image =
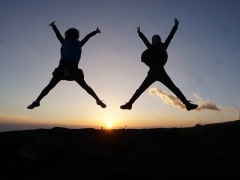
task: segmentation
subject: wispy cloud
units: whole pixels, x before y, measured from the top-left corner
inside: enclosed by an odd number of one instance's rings
[[[199,101],[197,102],[199,106],[197,109],[198,111],[207,110],[218,111],[222,111],[224,108],[215,104],[214,102],[208,99],[209,100],[205,100],[198,95],[196,94],[194,94],[194,97]]]
[[[162,99],[166,104],[170,104],[178,108],[185,109],[185,105],[175,96],[167,93],[159,88],[155,88],[157,87],[149,89],[149,94],[152,95],[156,95]],[[205,100],[198,95],[196,94],[194,94],[194,96],[197,100],[197,103],[199,107],[195,110],[198,111],[208,110],[215,111],[219,111],[228,110],[232,111],[236,110],[235,108],[231,107],[232,108],[228,108],[218,105],[217,105],[212,101],[208,99],[209,100]]]
[[[168,94],[168,93],[158,88],[150,88],[149,90],[149,94],[152,95],[156,95],[160,97],[166,104],[171,104],[176,107],[183,109],[185,109],[185,106],[176,96]]]

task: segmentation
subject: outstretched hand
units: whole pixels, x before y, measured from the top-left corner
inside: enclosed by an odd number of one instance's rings
[[[140,30],[140,26],[137,26],[137,32],[140,33],[141,31]]]
[[[175,25],[178,25],[179,23],[179,21],[176,17],[174,20]]]
[[[48,25],[51,26],[55,25],[55,20]]]
[[[96,32],[101,34],[101,32],[99,28],[97,26]]]

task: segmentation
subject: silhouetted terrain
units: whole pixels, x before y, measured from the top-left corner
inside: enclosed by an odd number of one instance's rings
[[[161,179],[189,177],[221,177],[225,177],[229,180],[240,176],[239,164],[240,162],[240,121],[233,121],[224,123],[206,125],[189,128],[169,128],[147,129],[127,129],[111,130],[83,129],[72,129],[60,128],[19,131],[6,132],[0,133],[0,168],[1,172],[0,179],[5,179],[10,176],[16,176],[20,179],[100,179],[106,178],[117,179],[136,179],[140,178],[147,179]]]

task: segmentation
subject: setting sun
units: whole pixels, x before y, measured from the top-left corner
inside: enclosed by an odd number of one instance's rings
[[[111,129],[113,125],[112,121],[107,121],[106,124],[107,128],[110,129]]]

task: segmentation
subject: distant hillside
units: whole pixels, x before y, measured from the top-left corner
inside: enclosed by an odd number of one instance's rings
[[[200,125],[190,128],[167,128],[145,129],[122,129],[108,130],[86,129],[69,129],[57,127],[56,128],[6,132],[0,133],[0,157],[1,161],[0,166],[1,172],[0,179],[4,179],[8,176],[19,176],[28,179],[74,179],[79,178],[86,179],[101,178],[122,179],[130,178],[135,179],[139,178],[150,179],[170,178],[175,177],[225,177],[229,178],[234,177],[240,177],[239,169],[240,155],[240,121],[229,122],[205,125]]]

